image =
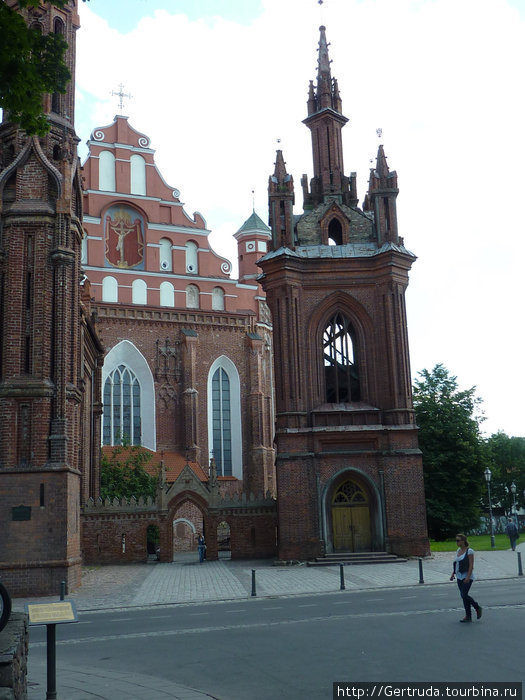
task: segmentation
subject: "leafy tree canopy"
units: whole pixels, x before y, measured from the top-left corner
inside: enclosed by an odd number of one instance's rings
[[[139,446],[130,446],[129,441],[123,440],[123,444],[114,446],[110,455],[102,453],[101,464],[100,494],[102,498],[130,498],[134,495],[137,499],[141,496],[155,498],[159,477],[151,476],[144,468],[150,461],[153,455]]]
[[[28,27],[22,15],[15,9],[8,6],[4,0],[0,0],[0,107],[8,113],[10,121],[16,122],[30,135],[35,134],[44,135],[50,127],[42,110],[42,98],[45,93],[65,93],[71,74],[64,62],[64,54],[68,44],[63,37],[53,33],[44,36],[36,29]],[[38,7],[40,0],[18,0],[19,7]],[[53,0],[51,4],[62,8],[68,0]]]
[[[459,531],[467,531],[479,524],[481,495],[485,486],[484,471],[487,464],[486,452],[479,428],[480,417],[479,412],[481,401],[475,394],[475,387],[460,391],[455,377],[440,363],[432,369],[420,372],[414,387],[414,405],[419,432],[419,444],[422,451],[429,536],[438,540],[448,537]]]
[[[517,508],[525,507],[525,437],[510,437],[503,432],[499,432],[492,435],[487,441],[488,456],[490,460],[490,468],[492,472],[491,485],[491,496],[493,505],[501,505],[507,514],[511,511],[514,501],[511,491],[511,483],[516,484],[515,500]]]

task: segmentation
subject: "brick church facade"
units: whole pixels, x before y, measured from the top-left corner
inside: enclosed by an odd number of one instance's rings
[[[336,81],[331,79],[324,27],[321,32],[318,88],[311,83],[306,124],[312,131],[315,175],[309,187],[303,175],[304,214],[293,215],[294,187],[280,151],[269,183],[270,228],[253,212],[234,235],[238,246],[239,278],[231,278],[231,262],[213,252],[204,217],[186,212],[177,189],[168,185],[158,171],[149,137],[135,129],[123,115],[92,131],[86,163],[79,167],[73,121],[75,34],[79,24],[74,2],[62,8],[43,6],[23,11],[27,21],[45,32],[61,32],[68,42],[67,61],[73,76],[66,95],[46,96],[44,106],[51,128],[44,138],[28,137],[5,116],[0,129],[0,310],[2,329],[0,365],[0,577],[16,595],[56,592],[62,579],[72,588],[80,584],[81,562],[145,561],[149,529],[157,529],[161,561],[171,561],[178,551],[194,548],[197,532],[205,531],[209,558],[217,558],[221,539],[227,537],[232,557],[277,556],[283,559],[306,559],[329,551],[385,549],[401,554],[423,554],[427,549],[421,458],[412,408],[404,294],[413,257],[398,235],[395,205],[397,181],[380,148],[363,209],[357,207],[355,175],[344,176],[340,131],[345,122]],[[156,499],[100,500],[100,454],[123,441],[149,449],[160,476]]]

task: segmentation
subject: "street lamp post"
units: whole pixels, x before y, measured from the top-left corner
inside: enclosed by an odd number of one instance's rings
[[[516,484],[512,481],[510,488],[511,491],[513,496],[513,513],[516,517],[516,493],[517,489]]]
[[[489,506],[490,528],[491,548],[495,548],[495,542],[493,524],[492,510],[491,495],[490,487],[491,475],[491,471],[488,466],[485,470],[484,475],[487,483]]]

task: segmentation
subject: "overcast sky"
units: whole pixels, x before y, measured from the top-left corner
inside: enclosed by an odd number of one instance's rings
[[[370,164],[382,142],[391,168],[397,170],[399,183],[398,214],[400,235],[418,258],[412,270],[407,296],[412,375],[442,362],[466,389],[474,385],[484,402],[486,435],[501,429],[510,435],[525,435],[524,318],[525,188],[523,130],[524,123],[525,0],[326,0],[322,7],[313,0],[92,0],[79,4],[82,26],[78,34],[76,126],[83,161],[87,153],[85,143],[95,127],[111,123],[118,110],[118,98],[111,95],[123,82],[127,98],[123,111],[132,126],[150,137],[157,164],[169,185],[178,188],[187,213],[200,212],[213,232],[210,239],[216,251],[231,258],[237,254],[233,234],[251,214],[252,208],[267,222],[267,178],[273,170],[276,148],[280,146],[296,185],[296,214],[302,210],[300,175],[312,176],[310,131],[300,122],[305,118],[308,82],[315,77],[320,24],[326,24],[333,77],[338,79],[344,114],[350,120],[343,131],[345,172],[357,171],[360,204],[366,193]],[[375,131],[382,128],[381,142]]]

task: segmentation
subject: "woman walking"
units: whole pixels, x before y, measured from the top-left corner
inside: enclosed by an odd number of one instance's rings
[[[459,591],[465,608],[465,617],[459,621],[465,623],[472,622],[472,617],[471,608],[474,607],[478,620],[482,615],[482,608],[469,594],[470,589],[475,578],[474,571],[474,551],[470,548],[466,535],[459,533],[456,537],[456,542],[458,546],[455,559],[453,563],[453,571],[450,580],[453,581],[456,576]]]

